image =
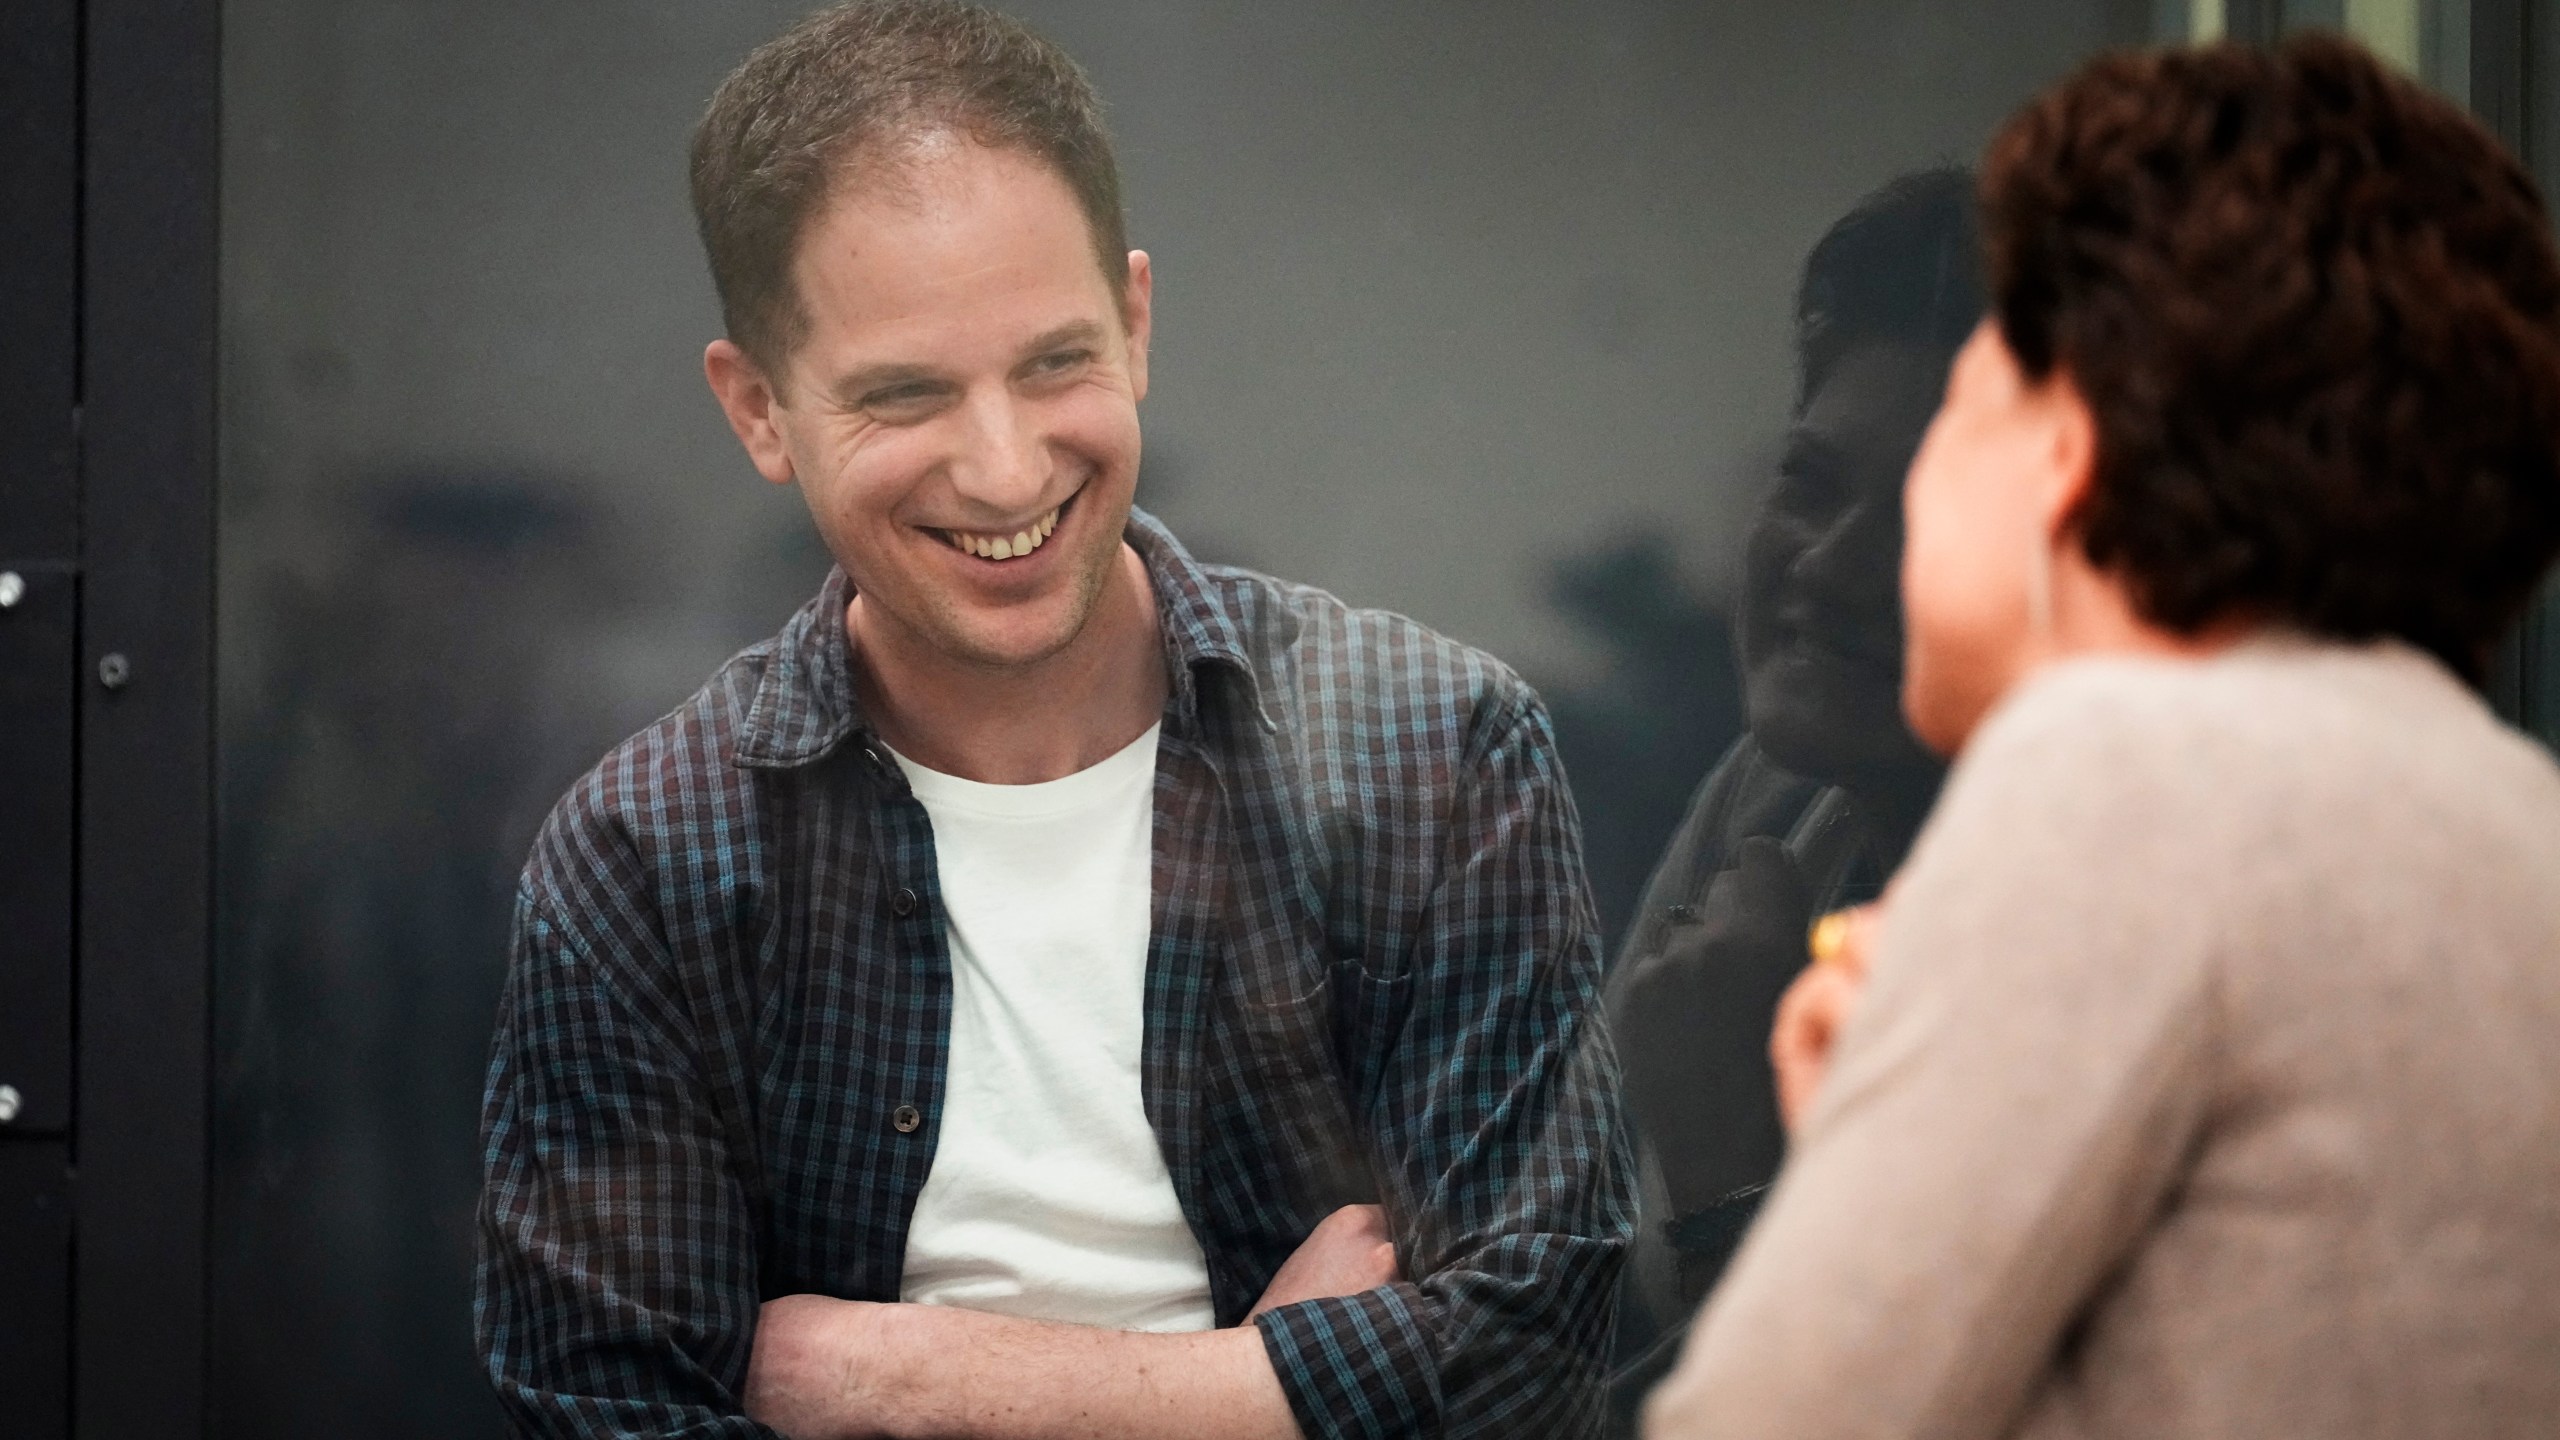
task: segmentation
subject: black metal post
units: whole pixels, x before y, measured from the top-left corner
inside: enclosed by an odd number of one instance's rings
[[[2551,157],[2536,157],[2531,121],[2530,7],[2526,0],[2471,0],[2469,98],[2472,112],[2531,167],[2546,168]],[[2516,634],[2503,644],[2492,660],[2488,694],[2502,715],[2524,729],[2548,728],[2550,716],[2537,715],[2536,692],[2549,678],[2539,674],[2542,633],[2550,621],[2551,596],[2546,595],[2528,610]]]
[[[21,0],[0,7],[0,300],[0,1318],[0,1429],[19,1440],[67,1440],[69,1429],[73,924],[76,637],[79,613],[76,400],[79,36],[79,0]]]
[[[219,0],[86,0],[80,329],[82,634],[79,658],[79,963],[74,1142],[77,1189],[73,1355],[74,1433],[86,1440],[200,1436],[206,1425],[207,1210],[213,675]]]

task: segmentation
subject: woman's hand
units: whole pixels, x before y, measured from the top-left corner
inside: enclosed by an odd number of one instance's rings
[[[1864,990],[1870,952],[1882,905],[1872,904],[1828,915],[1816,926],[1813,962],[1798,975],[1780,1000],[1769,1045],[1782,1121],[1792,1136],[1823,1082],[1835,1043]]]

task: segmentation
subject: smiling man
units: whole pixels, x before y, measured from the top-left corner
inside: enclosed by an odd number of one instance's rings
[[[1152,312],[1149,259],[1126,245],[1114,166],[1086,80],[1054,46],[979,8],[904,0],[823,10],[749,58],[716,95],[694,141],[693,197],[729,332],[705,354],[709,384],[759,472],[799,488],[839,566],[806,609],[586,776],[554,812],[527,867],[488,1089],[479,1317],[488,1369],[518,1433],[543,1436],[1575,1436],[1594,1428],[1630,1199],[1575,819],[1539,701],[1502,665],[1407,622],[1262,576],[1198,563],[1133,504]]]

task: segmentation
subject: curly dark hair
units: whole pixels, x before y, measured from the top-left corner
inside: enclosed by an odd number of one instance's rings
[[[2267,50],[2228,45],[2113,54],[2092,62],[2011,119],[1987,150],[1979,184],[1993,317],[2029,378],[2068,373],[2095,414],[2098,457],[2076,532],[2092,562],[2124,576],[2145,619],[2183,633],[2242,616],[2351,640],[2393,635],[2433,652],[2474,683],[2560,545],[2560,274],[2541,198],[2524,169],[2475,121],[2335,34],[2309,33]]]

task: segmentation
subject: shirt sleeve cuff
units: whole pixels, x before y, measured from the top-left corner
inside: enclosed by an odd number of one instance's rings
[[[1424,1437],[1438,1434],[1440,1405],[1436,1356],[1408,1285],[1396,1285],[1358,1294],[1278,1306],[1256,1317],[1270,1360],[1302,1432],[1311,1440],[1385,1440],[1389,1437]]]

